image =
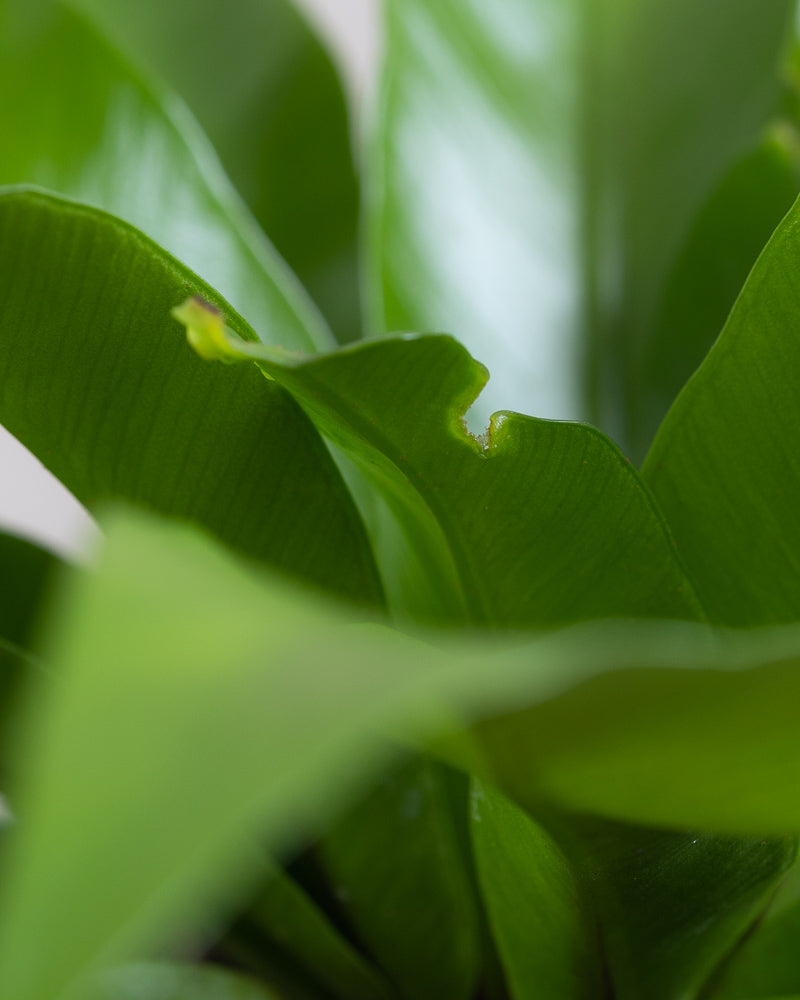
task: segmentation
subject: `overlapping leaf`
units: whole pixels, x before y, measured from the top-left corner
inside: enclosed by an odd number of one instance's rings
[[[208,357],[257,362],[264,372],[284,385],[303,406],[317,427],[355,460],[393,506],[415,545],[429,576],[439,580],[439,592],[461,602],[461,616],[477,624],[514,626],[563,622],[608,615],[694,617],[703,615],[678,561],[667,528],[635,472],[609,440],[588,426],[537,420],[512,413],[497,413],[482,441],[468,434],[460,418],[486,382],[486,373],[457,342],[445,337],[402,337],[371,341],[322,356],[305,357],[240,341],[225,330],[222,318],[195,301],[176,311],[199,351]]]
[[[91,506],[105,497],[126,497],[165,512],[196,520],[251,557],[265,560],[366,602],[380,601],[380,586],[360,517],[321,439],[292,399],[256,372],[216,370],[192,356],[168,310],[190,288],[215,298],[215,293],[136,230],[103,213],[37,193],[18,191],[0,196],[0,420],[84,503]],[[239,329],[252,336],[240,319]]]
[[[244,838],[254,822],[263,820],[273,844],[284,839],[301,820],[316,822],[378,758],[363,754],[363,738],[391,707],[403,674],[386,672],[369,657],[356,666],[318,655],[325,649],[335,656],[342,618],[325,639],[317,615],[294,614],[296,595],[282,582],[263,585],[202,537],[189,537],[185,529],[156,528],[134,519],[113,532],[102,574],[82,584],[52,657],[60,682],[39,694],[23,733],[25,782],[13,801],[20,824],[3,855],[3,917],[0,944],[4,989],[19,1000],[51,1000],[102,955],[127,954],[132,947],[161,939],[166,927],[185,935],[209,928],[208,897],[229,902],[243,872],[254,869],[254,851]],[[312,643],[301,658],[284,659],[283,644],[302,634]],[[361,740],[352,742],[354,720]]]
[[[358,804],[322,840],[319,850],[335,892],[368,952],[376,957],[400,996],[409,1000],[470,1000],[481,972],[477,905],[468,874],[464,848],[459,839],[456,818],[465,812],[466,800],[459,798],[451,775],[443,768],[421,758],[384,779],[366,799]]]
[[[82,996],[79,1000],[285,1000],[276,993],[255,981],[220,968],[163,962],[152,962],[135,964],[115,970],[105,975]]]
[[[800,989],[800,963],[797,956],[797,942],[800,929],[800,907],[796,904],[769,916],[743,944],[725,969],[712,995],[720,1000],[757,1000],[794,994]]]
[[[458,335],[477,356],[491,359],[496,384],[482,412],[504,405],[545,416],[584,417],[592,411],[605,429],[642,449],[653,430],[644,366],[668,278],[697,214],[728,169],[754,144],[779,99],[778,69],[793,6],[789,0],[759,6],[745,0],[726,4],[724,18],[714,4],[694,2],[552,2],[548,0],[500,0],[495,4],[393,0],[388,5],[388,39],[379,136],[372,162],[371,230],[373,319],[376,328],[446,331]],[[584,347],[590,349],[590,399],[585,399],[574,356]]]
[[[714,836],[698,831],[688,833],[630,827],[584,817],[565,834],[570,856],[598,915],[601,944],[614,992],[618,1000],[636,1000],[644,996],[659,1000],[699,996],[718,967],[766,908],[777,883],[796,859],[796,841],[753,837],[748,839]]]
[[[179,929],[184,941],[197,925],[209,928],[209,903],[227,904],[245,872],[261,866],[241,837],[258,823],[273,844],[284,843],[298,827],[321,822],[380,758],[373,737],[390,721],[413,740],[453,726],[453,716],[493,713],[526,704],[546,710],[556,692],[581,699],[580,679],[609,672],[623,685],[670,674],[687,704],[708,694],[705,713],[694,718],[670,714],[672,735],[694,745],[692,787],[705,801],[681,800],[688,768],[679,756],[665,757],[652,780],[671,816],[725,828],[770,825],[773,830],[800,829],[796,797],[797,757],[784,752],[796,726],[776,709],[797,700],[800,640],[795,629],[710,642],[707,629],[689,624],[586,626],[520,646],[452,639],[438,650],[374,625],[355,628],[283,582],[255,580],[207,539],[136,518],[116,522],[103,569],[78,589],[53,654],[61,681],[41,694],[24,735],[25,780],[13,799],[20,822],[3,853],[3,893],[0,914],[0,958],[5,986],[17,1000],[49,1000],[84,970],[100,962],[161,946]],[[751,699],[730,698],[744,681],[751,696],[763,683],[766,713],[753,715]],[[706,735],[709,702],[724,711],[728,729]],[[733,750],[750,763],[720,780]],[[607,771],[606,790],[625,780],[625,768]],[[536,761],[543,776],[553,760],[545,752]],[[96,890],[89,896],[80,890],[89,880]],[[769,671],[775,661],[794,670]],[[625,716],[615,722],[624,735]]]
[[[792,129],[785,125],[772,131],[756,149],[748,153],[729,170],[695,219],[690,235],[670,274],[652,330],[652,336],[643,353],[645,372],[643,384],[648,388],[641,401],[646,433],[640,434],[642,446],[679,393],[688,377],[700,364],[724,326],[733,303],[759,255],[784,215],[789,211],[800,190],[800,160]]]
[[[800,364],[797,318],[800,307],[800,209],[795,205],[762,253],[720,337],[705,362],[680,395],[665,420],[642,470],[667,518],[705,607],[714,620],[736,625],[797,621],[800,616],[800,527],[795,513],[800,495],[800,470],[795,443],[800,416],[797,382]]]
[[[532,1000],[539,995],[558,1000],[587,1000],[602,992],[602,970],[590,914],[572,866],[546,832],[526,814],[488,786],[474,780],[471,795],[471,831],[480,886],[503,965],[509,993],[513,1000]]]
[[[327,316],[341,339],[354,339],[360,329],[356,266],[357,193],[344,99],[331,62],[292,4],[284,0],[238,0],[221,5],[215,0],[68,0],[71,6],[86,13],[131,59],[174,87],[198,118],[228,173],[264,230]]]
[[[27,539],[5,533],[0,533],[0,592],[4,596],[0,605],[0,637],[8,642],[26,647],[30,646],[46,594],[59,561],[56,556]]]
[[[298,977],[317,984],[318,988],[337,1000],[389,1000],[388,988],[381,975],[345,937],[323,911],[293,878],[276,865],[271,865],[266,884],[221,947],[222,952],[248,967],[268,981],[283,973],[286,966],[296,971]]]
[[[8,751],[18,730],[20,700],[30,683],[38,678],[45,668],[33,651],[37,649],[39,628],[44,624],[43,617],[50,591],[60,565],[57,557],[28,540],[10,534],[0,534],[0,678],[0,779],[4,784],[8,779]],[[5,817],[0,798],[0,827],[5,822]]]
[[[257,330],[279,330],[279,340],[288,346],[305,347],[331,343],[330,335],[300,287],[244,207],[220,168],[216,155],[179,99],[150,89],[105,40],[64,3],[45,3],[39,17],[24,30],[0,30],[0,91],[15,98],[0,105],[0,184],[37,184],[104,209],[135,225],[215,286]],[[19,9],[17,0],[4,0],[0,7],[0,25]]]

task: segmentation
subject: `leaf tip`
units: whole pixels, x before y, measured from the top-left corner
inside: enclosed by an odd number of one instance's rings
[[[228,331],[221,313],[216,307],[196,294],[171,310],[171,315],[185,327],[188,342],[198,355],[206,360],[236,361],[242,358],[242,353],[237,346],[235,340]]]

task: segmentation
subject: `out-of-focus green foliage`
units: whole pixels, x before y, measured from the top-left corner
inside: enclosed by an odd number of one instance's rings
[[[0,997],[18,1000],[765,1000],[800,994],[798,902],[800,634],[800,462],[796,459],[800,248],[797,55],[791,2],[657,0],[386,0],[382,83],[357,180],[344,97],[323,46],[287,1],[0,0],[0,421],[93,512],[108,537],[95,567],[78,571],[24,539],[0,538]],[[552,419],[590,417],[601,428]]]

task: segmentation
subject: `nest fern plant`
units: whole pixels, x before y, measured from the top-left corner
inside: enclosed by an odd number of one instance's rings
[[[28,538],[2,535],[0,790],[0,995],[11,1000],[772,1000],[800,996],[799,794],[800,602],[800,393],[800,148],[795,4],[660,0],[385,0],[382,81],[355,167],[345,99],[329,56],[299,13],[283,0],[1,0],[0,5],[0,421],[94,514],[106,538],[91,568],[70,566]]]

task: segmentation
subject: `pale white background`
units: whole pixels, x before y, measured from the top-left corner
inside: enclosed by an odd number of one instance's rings
[[[96,545],[100,533],[80,504],[7,432],[0,428],[0,527],[37,539],[46,546],[72,559],[85,559]],[[378,0],[295,0],[327,43],[340,70],[353,103],[360,110],[372,91],[379,50]]]

